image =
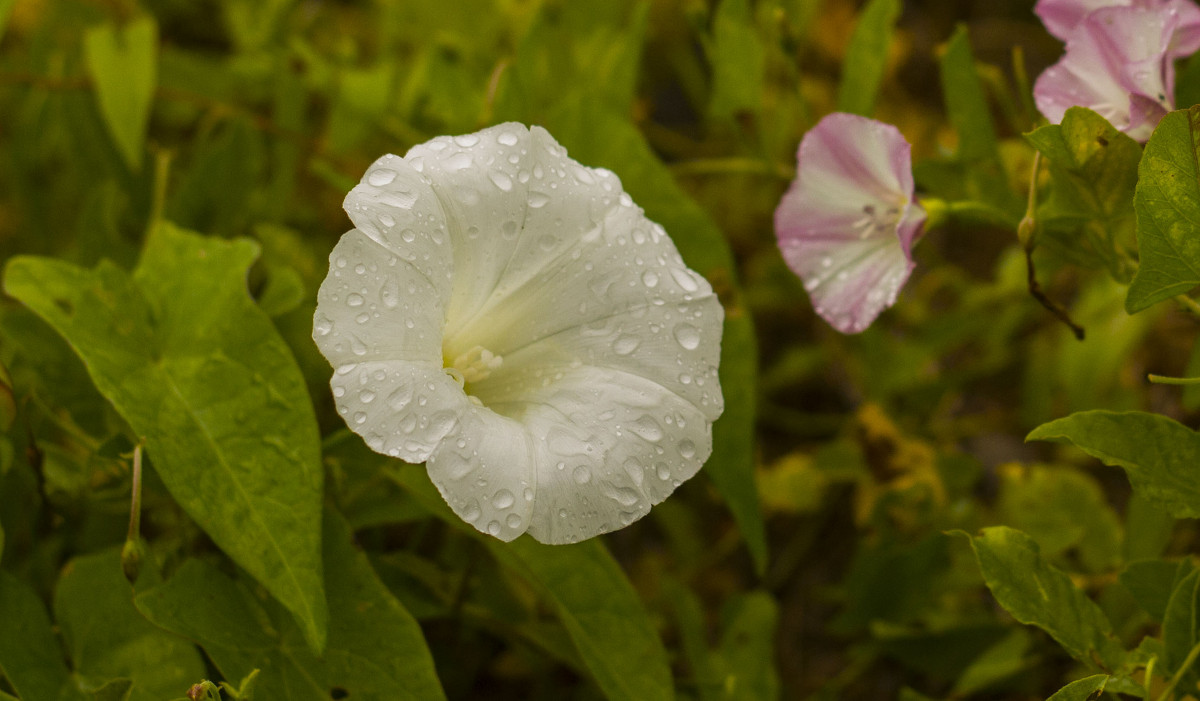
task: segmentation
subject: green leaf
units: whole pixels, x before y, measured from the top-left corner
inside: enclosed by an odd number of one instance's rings
[[[144,15],[122,26],[110,23],[90,28],[84,36],[84,50],[88,71],[95,85],[96,98],[106,125],[126,163],[134,171],[140,170],[146,134],[156,83],[157,49],[158,40],[157,26],[153,18]]]
[[[77,676],[104,683],[121,678],[134,682],[130,698],[136,701],[157,701],[174,696],[204,675],[205,665],[196,648],[188,641],[163,631],[145,620],[132,605],[132,589],[123,574],[118,550],[110,550],[73,559],[66,566],[55,590],[54,616],[61,627]]]
[[[1163,641],[1165,648],[1165,663],[1170,674],[1178,673],[1194,648],[1200,644],[1200,570],[1194,570],[1176,585],[1163,616]],[[1184,673],[1181,688],[1194,690],[1198,676],[1195,670],[1196,661],[1193,660],[1188,671]]]
[[[860,14],[850,41],[843,64],[837,99],[837,111],[853,113],[870,117],[873,113],[880,86],[885,73],[888,50],[896,22],[900,14],[901,6],[899,0],[871,0]]]
[[[780,678],[775,666],[775,641],[780,609],[768,592],[752,591],[731,600],[727,607],[727,623],[722,635],[719,652],[724,672],[723,685],[725,692],[723,698],[749,701],[778,699],[780,695]]]
[[[125,678],[118,678],[110,681],[95,691],[92,695],[93,701],[128,701],[138,697],[133,694],[133,680]],[[177,691],[175,688],[170,691]]]
[[[7,23],[15,4],[16,0],[0,0],[0,39],[3,38]]]
[[[1126,304],[1127,311],[1132,314],[1173,296],[1187,292],[1200,283],[1200,240],[1195,235],[1196,222],[1200,220],[1200,170],[1196,132],[1200,125],[1200,105],[1190,109],[1172,112],[1162,119],[1146,146],[1139,167],[1135,201],[1139,267],[1130,286]]]
[[[1177,562],[1158,560],[1146,560],[1129,563],[1119,576],[1120,584],[1127,589],[1141,608],[1151,615],[1157,621],[1162,621],[1165,615],[1172,595],[1181,581],[1194,571],[1194,567],[1188,559]]]
[[[1049,634],[1070,654],[1078,660],[1090,665],[1100,664],[1109,669],[1117,669],[1124,653],[1118,641],[1113,637],[1111,624],[1097,605],[1073,584],[1069,576],[1046,562],[1041,556],[1037,543],[1024,533],[1007,527],[983,528],[981,536],[969,537],[985,581],[999,604],[1020,622],[1037,626]]]
[[[526,536],[507,544],[478,532],[451,511],[423,471],[411,468],[389,469],[388,476],[419,500],[429,511],[459,531],[483,543],[500,563],[520,574],[541,590],[549,600],[587,667],[606,696],[610,700],[674,699],[674,692],[666,652],[634,588],[598,537],[573,545],[543,545]]]
[[[1014,227],[1024,208],[1024,204],[1011,189],[999,153],[999,143],[989,106],[976,67],[966,26],[960,25],[946,45],[939,60],[942,90],[948,117],[958,136],[959,141],[957,159],[965,168],[965,199],[981,201],[991,205],[1013,217]]]
[[[316,424],[311,404],[295,361],[265,314],[251,301],[246,288],[245,275],[258,247],[247,240],[228,242],[200,237],[163,225],[151,236],[134,279],[106,261],[90,271],[56,260],[20,256],[8,261],[4,289],[32,309],[64,336],[84,361],[94,384],[144,441],[155,468],[174,498],[229,556],[253,575],[302,622],[310,646],[321,649],[328,620],[322,588],[319,527],[323,481]]]
[[[545,593],[595,679],[609,700],[649,701],[674,698],[673,684],[665,650],[637,594],[621,569],[598,538],[567,546],[543,545],[526,536],[507,544],[481,535],[495,559],[525,576]]]
[[[63,701],[83,698],[73,685],[58,641],[55,637],[50,620],[42,603],[29,586],[6,571],[0,570],[0,621],[4,622],[0,629],[0,671],[23,701]]]
[[[710,114],[717,118],[728,118],[740,111],[760,112],[762,108],[763,89],[766,61],[766,50],[756,29],[753,15],[748,0],[722,0],[716,11],[713,23],[713,49],[710,62],[712,67],[712,92],[709,106]]]
[[[1108,465],[1124,468],[1135,491],[1143,497],[1156,502],[1177,518],[1200,518],[1200,481],[1197,477],[1197,468],[1200,464],[1200,435],[1166,416],[1141,412],[1084,411],[1044,424],[1030,433],[1025,439],[1071,443]]]
[[[1110,678],[1108,675],[1101,674],[1087,677],[1070,683],[1051,696],[1047,701],[1092,701],[1099,698]]]
[[[419,625],[381,583],[363,553],[354,548],[351,532],[342,517],[334,511],[324,512],[324,556],[330,615],[328,646],[320,658],[300,644],[301,632],[271,601],[257,598],[248,584],[230,578],[215,567],[195,558],[185,562],[170,580],[137,596],[136,607],[155,624],[190,638],[201,645],[227,679],[243,679],[260,669],[253,685],[257,690],[293,700],[341,698],[340,694],[352,699],[445,699]]]
[[[1142,151],[1137,142],[1111,125],[1104,118],[1087,108],[1071,107],[1064,115],[1061,124],[1047,125],[1025,135],[1026,140],[1045,156],[1049,163],[1052,187],[1049,199],[1039,207],[1038,219],[1051,229],[1043,232],[1062,249],[1078,254],[1080,248],[1107,267],[1117,280],[1127,281],[1131,273],[1127,268],[1135,250],[1134,192],[1138,177],[1138,166]],[[1060,242],[1053,232],[1057,227],[1070,233]]]
[[[722,358],[719,373],[725,401],[725,412],[713,426],[713,453],[703,470],[722,495],[733,514],[752,557],[756,571],[760,576],[765,572],[768,558],[765,524],[755,478],[756,417],[757,401],[756,387],[758,348],[750,315],[737,307],[727,310],[722,342]]]

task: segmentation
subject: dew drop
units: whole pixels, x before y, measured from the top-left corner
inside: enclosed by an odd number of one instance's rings
[[[415,240],[416,236],[415,232],[411,229],[407,229],[402,230],[400,235],[403,241],[407,243],[411,243]]]
[[[400,295],[399,282],[394,278],[388,277],[384,282],[380,290],[380,299],[386,308],[393,309],[397,307],[400,301]]]
[[[541,192],[531,191],[528,198],[528,205],[532,208],[540,208],[546,205],[550,200],[549,196]]]
[[[461,517],[468,522],[472,523],[479,519],[482,514],[480,506],[476,500],[471,500],[467,505]]]
[[[517,233],[517,226],[516,222],[511,220],[504,223],[501,228],[503,236],[509,239],[513,238]]]
[[[360,425],[366,422],[367,416],[365,412],[356,412],[353,417],[353,419],[356,425]]]
[[[675,328],[673,333],[678,343],[684,348],[688,350],[694,350],[699,346],[701,338],[698,329],[690,324],[684,323],[679,323]]]
[[[518,136],[511,132],[503,132],[497,137],[497,141],[502,145],[507,146],[515,146],[518,142]]]
[[[623,467],[635,485],[639,486],[643,483],[644,477],[644,470],[642,465],[634,458],[629,458],[624,462]]]
[[[479,143],[479,139],[478,134],[466,134],[453,137],[454,142],[464,148],[469,148],[474,146]]]
[[[505,509],[509,508],[513,505],[515,500],[513,494],[508,490],[502,489],[493,496],[492,503],[497,509]]]
[[[643,284],[650,289],[656,287],[659,281],[659,276],[654,271],[648,270],[643,273],[642,278]]]
[[[393,217],[387,214],[380,214],[380,221],[385,227],[390,228],[395,225],[395,221]]]
[[[494,536],[498,536],[501,531],[501,524],[497,521],[494,520],[488,523],[487,528],[488,533]]]
[[[359,294],[355,293],[350,293],[352,294],[348,295],[346,301],[348,306],[353,307],[358,307],[363,305],[365,301],[363,297]]]
[[[670,268],[670,274],[677,284],[687,292],[696,292],[699,288],[697,283],[688,270],[681,268]]]
[[[605,490],[605,495],[626,507],[632,506],[638,502],[639,498],[638,492],[630,488],[619,488],[607,487]]]
[[[690,439],[685,439],[679,442],[678,447],[680,453],[684,458],[689,459],[695,456],[696,452],[694,443]]]
[[[520,527],[522,521],[520,515],[513,513],[506,516],[506,525],[511,529],[515,529]]]
[[[613,350],[617,355],[626,356],[631,354],[637,349],[640,344],[640,338],[632,335],[621,335],[613,342]]]
[[[559,517],[564,519],[568,517],[568,513],[566,509],[561,507],[558,511],[558,515]]]
[[[389,407],[395,411],[401,411],[411,402],[414,391],[414,387],[412,381],[406,381],[388,395],[386,401]]]
[[[534,496],[534,491],[530,488],[525,488],[523,492],[523,498],[527,501],[532,501]]]
[[[373,171],[368,175],[368,181],[370,185],[380,187],[390,183],[397,177],[397,172],[390,169],[381,168]]]
[[[371,402],[376,398],[376,393],[369,389],[363,389],[359,394],[359,399],[362,403],[366,404]]]
[[[355,336],[351,335],[351,350],[355,355],[360,356],[366,355],[368,349],[365,343],[360,339]]]
[[[452,171],[462,170],[468,168],[472,165],[472,159],[469,154],[460,152],[445,160],[445,165],[446,169]]]
[[[573,472],[573,479],[578,484],[587,484],[591,479],[591,470],[585,466],[578,466]]]
[[[512,179],[505,173],[501,171],[490,171],[489,177],[493,184],[502,191],[507,192],[512,190],[513,184]]]
[[[333,330],[333,321],[323,314],[319,314],[314,325],[314,329],[319,335],[324,336],[328,335]]]
[[[656,475],[661,480],[665,481],[671,478],[670,467],[664,462],[658,462],[655,466]]]
[[[663,437],[663,431],[656,421],[650,415],[645,415],[629,425],[629,430],[645,440],[652,442],[660,441]]]

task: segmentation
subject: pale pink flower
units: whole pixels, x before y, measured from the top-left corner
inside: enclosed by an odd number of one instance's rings
[[[774,214],[779,247],[787,264],[802,280],[817,313],[842,333],[857,333],[867,328],[882,310],[892,305],[915,265],[910,250],[922,231],[926,213],[914,200],[910,145],[894,126],[852,114],[838,113],[827,115],[802,138],[798,153],[798,174]]]
[[[1189,56],[1200,48],[1200,7],[1192,0],[1039,0],[1034,10],[1051,34],[1066,42],[1090,12],[1106,7],[1127,6],[1142,9],[1156,10],[1163,9],[1174,11],[1180,20],[1172,37],[1169,52],[1173,58],[1181,58]]]
[[[1087,107],[1102,115],[1117,128],[1140,141],[1146,141],[1161,118],[1174,108],[1174,65],[1170,51],[1171,41],[1179,24],[1179,13],[1166,7],[1153,9],[1118,6],[1101,8],[1088,13],[1068,40],[1064,57],[1041,74],[1035,84],[1034,95],[1039,110],[1052,123],[1060,122],[1067,109],[1073,106]]]

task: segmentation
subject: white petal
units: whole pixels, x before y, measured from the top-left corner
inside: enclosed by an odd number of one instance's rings
[[[356,228],[419,270],[438,293],[438,299],[444,304],[449,298],[452,275],[451,241],[447,231],[447,216],[425,177],[403,159],[389,154],[377,160],[365,173],[362,180],[346,197],[344,207]]]
[[[459,385],[443,371],[440,364],[420,364],[397,361],[370,361],[336,368],[331,384],[338,410],[352,430],[361,436],[374,451],[415,463],[424,462],[449,433],[458,430],[463,417],[471,407],[470,401]]]
[[[486,408],[470,406],[427,461],[427,467],[430,477],[448,504],[458,515],[477,529],[506,541],[516,538],[529,527],[537,487],[533,451],[526,427],[512,419],[501,416]]]
[[[697,472],[711,452],[711,424],[693,404],[638,376],[611,370],[580,368],[545,388],[528,392],[519,420],[530,433],[537,456],[536,492],[529,533],[543,543],[575,542],[628,525],[641,517]]]
[[[706,280],[685,267],[672,243],[659,226],[647,221],[636,206],[614,210],[586,243],[547,268],[491,311],[484,324],[473,325],[479,342],[504,358],[504,365],[485,381],[473,385],[472,391],[488,405],[517,398],[530,386],[539,386],[557,372],[583,365],[620,370],[642,376],[693,403],[714,421],[724,409],[715,369],[719,359],[723,310]]]
[[[314,338],[322,353],[336,366],[368,360],[408,360],[440,365],[443,318],[443,305],[438,293],[424,273],[358,229],[346,233],[331,252],[329,273],[320,288],[314,322]]]

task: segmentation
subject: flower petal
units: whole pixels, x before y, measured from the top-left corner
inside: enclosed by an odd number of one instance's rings
[[[570,372],[549,386],[528,392],[518,418],[530,434],[537,457],[536,493],[529,533],[545,544],[574,542],[626,526],[645,515],[653,505],[662,501],[680,484],[695,474],[711,453],[711,422],[691,403],[638,376],[614,370],[583,367]]]
[[[462,388],[442,370],[440,362],[434,365],[394,361],[369,361],[337,367],[330,383],[338,410],[352,431],[362,436],[372,450],[413,463],[424,463],[449,433],[458,429],[462,417],[472,406]]]
[[[854,115],[836,113],[827,116],[804,136],[798,151],[798,175],[776,211],[776,231],[781,251],[787,264],[804,281],[817,313],[842,333],[855,333],[866,329],[884,308],[892,305],[914,266],[910,249],[921,231],[925,212],[913,202],[910,147],[896,127]]]
[[[451,243],[447,231],[447,217],[427,178],[413,168],[405,159],[389,154],[375,161],[345,199],[344,208],[357,229],[416,268],[438,292],[438,299],[443,302],[448,299],[452,277]]]
[[[441,364],[441,343],[444,312],[439,293],[419,268],[356,228],[344,235],[330,254],[330,271],[320,288],[314,322],[314,339],[325,356],[336,366],[368,360],[405,360]]]
[[[487,316],[487,325],[474,325],[479,342],[504,357],[504,365],[487,379],[474,385],[471,390],[487,405],[509,401],[559,371],[583,365],[616,369],[644,377],[693,403],[714,421],[724,408],[714,371],[719,358],[723,310],[705,279],[686,268],[673,245],[659,226],[646,220],[637,206],[629,205],[611,211],[592,238],[516,290]]]
[[[469,406],[429,459],[427,465],[430,477],[450,507],[465,521],[481,531],[508,542],[526,531],[531,521],[537,478],[534,468],[534,452],[527,427],[515,420],[498,414],[485,407]]]
[[[1134,138],[1143,141],[1148,138],[1159,118],[1173,107],[1173,63],[1167,54],[1171,39],[1179,20],[1177,13],[1164,8],[1150,9],[1117,6],[1102,8],[1089,13],[1076,31],[1071,34],[1064,57],[1041,74],[1035,84],[1034,93],[1039,110],[1053,123],[1059,123],[1069,107],[1078,105],[1092,109]]]
[[[1132,0],[1039,0],[1036,4],[1034,11],[1041,20],[1049,33],[1061,40],[1066,41],[1089,13],[1102,7],[1117,5],[1129,5]]]

